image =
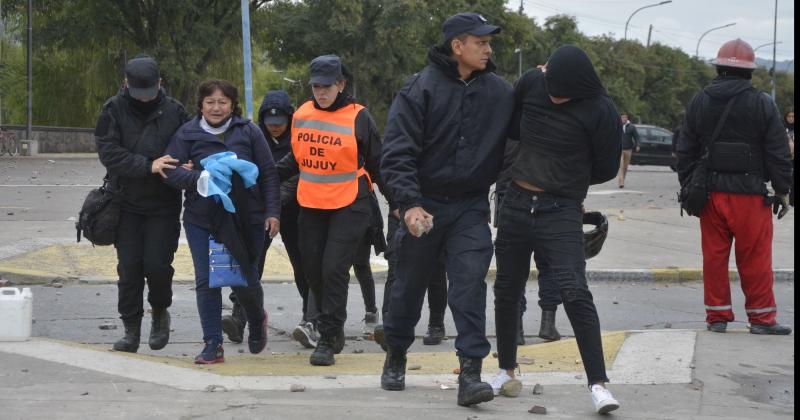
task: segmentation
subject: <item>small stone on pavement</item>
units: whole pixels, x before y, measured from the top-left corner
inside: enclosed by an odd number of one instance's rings
[[[528,411],[529,413],[536,414],[547,414],[547,410],[546,407],[540,406],[532,406]]]
[[[290,387],[290,392],[304,392],[306,388],[305,387],[304,385],[298,384],[291,384]]]

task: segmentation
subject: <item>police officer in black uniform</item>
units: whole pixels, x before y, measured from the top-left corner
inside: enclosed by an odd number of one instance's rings
[[[101,163],[105,167],[113,185],[122,191],[121,213],[115,246],[118,260],[118,309],[125,328],[125,336],[113,345],[114,350],[134,353],[138,350],[143,309],[143,293],[146,279],[148,287],[148,300],[152,309],[152,324],[148,346],[155,350],[163,348],[169,342],[170,316],[167,310],[172,301],[173,258],[178,245],[180,226],[181,193],[163,182],[164,169],[173,169],[178,160],[162,155],[173,133],[189,118],[182,104],[165,94],[162,90],[158,66],[155,60],[142,54],[128,61],[125,67],[126,78],[124,87],[104,104],[95,129],[96,146]]]
[[[442,26],[444,43],[429,50],[427,67],[408,79],[391,106],[385,133],[381,169],[391,196],[398,205],[403,222],[393,238],[398,244],[396,278],[384,327],[388,347],[381,383],[383,390],[402,390],[405,386],[406,351],[415,339],[414,330],[419,319],[430,273],[439,263],[437,257],[444,255],[446,273],[449,280],[448,299],[458,334],[455,343],[460,363],[458,405],[467,406],[494,399],[491,387],[481,380],[481,363],[491,348],[485,333],[486,276],[492,256],[488,193],[501,168],[508,125],[513,111],[512,87],[493,72],[491,36],[500,32],[500,28],[489,24],[481,15],[474,13],[459,13],[447,19]]]

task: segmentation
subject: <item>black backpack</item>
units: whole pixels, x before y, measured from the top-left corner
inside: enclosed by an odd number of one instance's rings
[[[91,190],[84,201],[76,223],[77,237],[77,242],[81,241],[81,235],[97,246],[107,246],[115,243],[120,215],[120,208],[119,199],[121,195],[121,190],[111,187],[110,178],[105,176],[103,185],[99,188]]]

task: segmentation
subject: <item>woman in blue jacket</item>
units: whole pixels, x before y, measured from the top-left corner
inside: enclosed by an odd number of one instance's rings
[[[197,105],[198,115],[180,128],[172,138],[166,152],[182,164],[193,163],[193,168],[179,167],[167,173],[167,183],[174,187],[186,190],[183,222],[195,269],[197,303],[203,331],[204,349],[195,359],[195,363],[204,364],[224,362],[222,330],[221,323],[222,296],[220,288],[209,288],[209,236],[216,230],[215,215],[221,205],[211,197],[203,197],[198,191],[198,183],[204,170],[201,161],[209,156],[224,152],[234,152],[238,159],[254,163],[258,170],[255,185],[247,190],[244,202],[234,202],[237,208],[247,208],[246,214],[236,215],[247,231],[243,232],[249,255],[260,255],[266,233],[273,237],[279,232],[280,198],[278,177],[273,159],[263,134],[255,124],[241,117],[237,89],[229,82],[222,80],[210,80],[200,84]],[[249,326],[248,346],[251,353],[260,353],[267,343],[267,314],[264,309],[263,294],[256,258],[246,262],[239,261],[247,281],[247,286],[233,288],[246,313]]]

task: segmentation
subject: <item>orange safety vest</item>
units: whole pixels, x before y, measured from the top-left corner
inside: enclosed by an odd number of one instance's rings
[[[320,209],[337,209],[345,207],[354,202],[358,192],[358,178],[362,175],[368,175],[364,167],[359,167],[357,142],[355,134],[355,125],[356,115],[365,107],[357,104],[347,105],[333,112],[321,111],[315,108],[312,101],[307,101],[293,114],[292,129],[292,150],[300,171],[297,192],[297,201],[302,207]]]

